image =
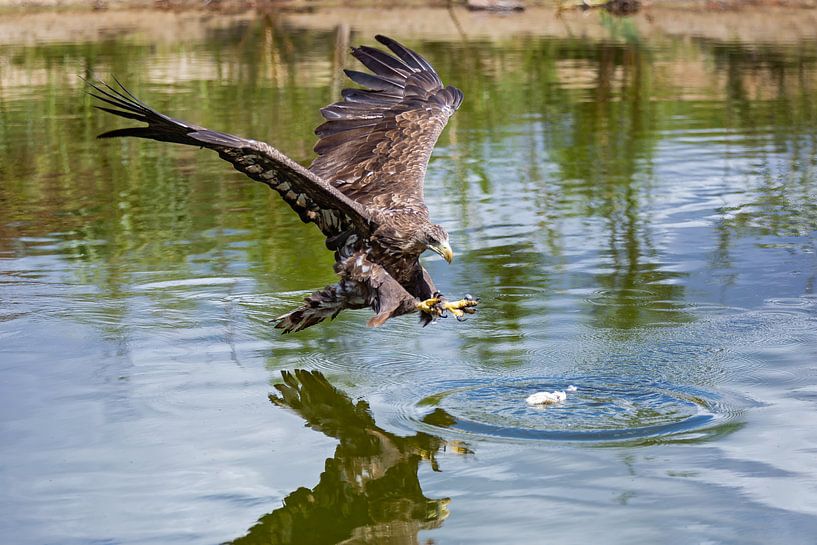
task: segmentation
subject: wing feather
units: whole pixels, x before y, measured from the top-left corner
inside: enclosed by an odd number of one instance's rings
[[[403,82],[399,79],[386,76],[378,76],[362,72],[347,69],[343,72],[354,82],[374,90],[395,93],[399,94],[403,92]]]
[[[352,49],[352,53],[372,74],[350,70],[345,71],[351,80],[367,88],[363,89],[346,89],[342,91],[343,100],[320,110],[326,121],[315,130],[320,139],[314,148],[318,156],[309,169],[356,201],[370,209],[410,208],[422,213],[427,213],[423,199],[423,180],[432,149],[450,117],[460,105],[463,95],[459,89],[444,86],[439,76],[427,60],[394,40],[383,36],[376,36],[377,40],[388,48],[392,54],[366,46]]]
[[[336,104],[339,105],[345,105],[349,103],[360,103],[375,106],[382,106],[389,103],[398,103],[402,98],[402,94],[374,93],[368,90],[362,89],[345,89],[340,92],[345,101]]]
[[[382,44],[386,46],[409,66],[416,70],[429,72],[436,75],[435,71],[429,62],[417,53],[407,48],[393,39],[382,35],[378,35],[374,38]]]
[[[366,46],[357,47],[358,53],[358,58],[362,64],[372,71],[376,73],[385,71],[390,72],[393,77],[400,78],[407,78],[414,70],[399,59],[389,55],[378,49]]]
[[[97,138],[134,137],[204,147],[217,151],[222,158],[230,162],[236,169],[276,190],[304,222],[315,223],[329,240],[342,240],[341,234],[352,229],[365,236],[375,228],[367,211],[319,176],[298,164],[268,144],[195,126],[159,113],[142,102],[117,81],[119,90],[103,82],[89,83],[91,96],[113,108],[97,105],[99,109],[118,116],[146,123],[147,127],[132,127],[113,130],[100,134]],[[346,130],[355,128],[350,125]]]

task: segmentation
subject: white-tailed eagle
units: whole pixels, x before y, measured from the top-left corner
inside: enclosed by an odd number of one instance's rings
[[[427,250],[435,251],[450,263],[453,255],[445,229],[431,222],[423,197],[423,180],[432,149],[451,115],[456,111],[464,97],[459,89],[444,85],[432,66],[420,55],[384,35],[375,38],[393,54],[365,46],[352,49],[352,54],[373,73],[345,70],[348,78],[366,88],[342,90],[342,100],[320,110],[326,121],[317,128],[316,158],[308,170],[266,143],[209,130],[160,114],[139,100],[117,81],[118,89],[104,83],[90,83],[93,96],[107,105],[95,106],[112,114],[146,123],[146,127],[123,128],[99,134],[98,138],[133,137],[211,148],[241,172],[277,191],[305,223],[314,223],[326,237],[326,246],[335,253],[335,270],[341,280],[310,295],[300,307],[276,319],[275,326],[286,332],[298,331],[335,316],[344,309],[371,308],[376,313],[367,324],[377,327],[392,317],[419,311],[423,326],[450,312],[459,318],[476,311],[477,300],[469,296],[459,301],[449,301],[437,291],[418,258]]]

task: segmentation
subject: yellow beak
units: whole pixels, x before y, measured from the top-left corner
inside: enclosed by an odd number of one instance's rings
[[[446,241],[439,244],[440,245],[431,246],[428,248],[437,253],[445,259],[449,263],[453,261],[454,254],[448,242]]]

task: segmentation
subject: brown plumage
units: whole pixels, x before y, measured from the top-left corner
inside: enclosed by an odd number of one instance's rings
[[[364,89],[345,89],[342,100],[320,110],[326,121],[317,128],[316,159],[307,170],[268,144],[206,129],[164,115],[146,106],[117,81],[118,89],[103,83],[91,84],[93,96],[107,105],[96,107],[119,116],[147,123],[147,127],[117,129],[99,135],[99,139],[129,136],[210,148],[240,171],[277,191],[305,223],[314,223],[326,237],[327,247],[335,253],[338,283],[309,295],[302,306],[276,320],[276,327],[288,332],[304,329],[349,308],[372,308],[376,314],[368,323],[377,327],[390,318],[419,310],[423,326],[450,310],[458,316],[473,312],[476,302],[469,297],[453,305],[440,296],[418,258],[429,248],[451,261],[452,254],[444,228],[431,223],[423,197],[423,181],[431,151],[450,117],[460,105],[463,96],[460,90],[444,85],[427,60],[388,37],[375,36],[392,54],[365,46],[351,50],[353,55],[373,73],[346,70],[346,74]]]

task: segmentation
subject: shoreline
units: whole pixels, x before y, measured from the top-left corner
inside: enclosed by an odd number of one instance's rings
[[[313,12],[326,9],[352,8],[358,9],[443,8],[465,8],[465,0],[272,0],[0,0],[0,15],[10,13],[32,13],[48,11],[69,11],[82,12],[150,10],[178,12],[198,12],[240,14],[248,12]],[[817,0],[643,0],[642,12],[658,9],[663,10],[712,13],[745,12],[768,9],[801,10],[817,9]],[[525,0],[521,2],[528,9],[557,9],[560,4],[578,3],[582,0]]]
[[[230,13],[215,13],[209,10],[124,9],[90,10],[45,10],[0,12],[0,44],[32,45],[45,43],[97,41],[115,35],[126,35],[145,42],[171,42],[198,35],[206,31],[264,17],[292,27],[319,30],[331,30],[341,26],[366,34],[397,34],[409,39],[474,39],[501,40],[523,35],[540,35],[594,39],[630,40],[672,38],[776,44],[789,44],[805,41],[817,41],[817,10],[782,7],[759,7],[737,11],[709,11],[681,8],[674,3],[672,7],[658,5],[631,17],[613,18],[601,13],[566,12],[559,17],[553,8],[533,7],[520,14],[494,14],[470,11],[464,8],[447,9],[438,7],[368,8],[328,7],[307,11],[292,10],[260,12],[253,8]],[[124,5],[133,2],[121,0]]]

